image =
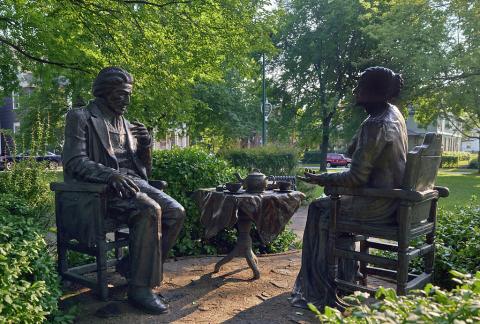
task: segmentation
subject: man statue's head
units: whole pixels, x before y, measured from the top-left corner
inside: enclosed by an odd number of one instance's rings
[[[130,97],[132,92],[133,78],[127,71],[119,67],[107,67],[100,71],[93,84],[92,90],[95,97],[104,99],[109,109],[114,113],[121,116],[126,110],[130,102]]]

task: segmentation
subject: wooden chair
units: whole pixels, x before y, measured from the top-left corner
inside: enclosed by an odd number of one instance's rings
[[[416,147],[408,153],[406,169],[402,189],[390,189],[330,187],[325,188],[326,194],[330,196],[332,203],[331,217],[329,228],[329,279],[334,289],[331,296],[336,296],[336,288],[346,291],[363,291],[373,294],[376,290],[367,286],[367,278],[370,274],[387,277],[396,281],[396,290],[399,295],[405,295],[409,290],[420,288],[432,280],[434,267],[436,214],[437,200],[441,197],[446,197],[450,194],[448,188],[434,186],[441,158],[441,135],[433,133],[427,133],[422,145]],[[355,221],[338,221],[337,216],[340,209],[340,195],[386,198],[398,199],[399,203],[396,213],[396,225],[383,226]],[[352,259],[360,262],[360,271],[363,276],[360,284],[348,282],[337,278],[338,266],[338,258]],[[335,239],[339,233],[349,233],[355,235],[356,240],[360,241],[360,252],[338,248],[335,243]],[[409,273],[409,264],[415,257],[423,257],[424,271],[420,274]],[[398,254],[396,259],[369,254],[370,248],[383,251],[389,251]],[[423,243],[414,247],[410,246],[413,240],[422,240]],[[396,242],[390,243],[385,240]]]
[[[122,248],[128,246],[129,233],[127,224],[117,222],[112,218],[107,216],[107,204],[109,192],[107,185],[103,184],[72,182],[66,183],[50,183],[50,189],[55,192],[55,201],[57,236],[58,272],[62,279],[71,281],[93,289],[102,300],[106,300],[108,296],[107,268],[116,265],[122,256]],[[72,267],[68,265],[68,250],[89,255],[95,257],[95,263]],[[78,210],[88,204],[88,209],[93,211],[85,221],[76,220],[75,201],[79,201]],[[166,181],[149,181],[149,184],[160,190],[166,188]],[[107,251],[115,250],[114,259],[107,260]],[[89,278],[85,275],[96,271],[96,280]],[[113,240],[107,240],[107,233],[113,233]],[[69,208],[65,208],[68,200]]]

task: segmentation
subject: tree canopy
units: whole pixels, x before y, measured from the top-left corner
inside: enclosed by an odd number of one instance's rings
[[[133,100],[128,113],[131,118],[140,119],[161,130],[192,120],[191,110],[194,106],[192,96],[196,84],[200,82],[216,82],[222,80],[227,70],[233,69],[246,76],[256,63],[251,53],[268,45],[262,22],[262,1],[238,0],[225,1],[213,0],[160,1],[124,0],[120,1],[106,0],[5,0],[0,3],[0,85],[6,94],[18,87],[17,72],[32,71],[36,87],[45,87],[47,91],[59,86],[53,82],[60,76],[69,81],[62,85],[65,96],[74,100],[80,96],[88,100],[92,80],[100,69],[109,65],[122,66],[134,75],[135,85]],[[58,106],[56,110],[61,116],[66,108]]]
[[[39,118],[60,129],[63,114],[78,98],[89,99],[91,82],[99,69],[108,65],[120,65],[131,72],[135,79],[134,97],[128,115],[162,131],[187,123],[191,135],[224,145],[242,137],[251,136],[260,126],[260,80],[259,53],[267,53],[270,72],[268,99],[276,107],[269,120],[269,137],[275,141],[300,144],[304,147],[320,147],[325,154],[337,140],[349,138],[362,119],[362,112],[353,108],[350,94],[359,73],[368,66],[383,65],[403,74],[406,86],[401,96],[400,107],[415,106],[415,118],[425,125],[441,116],[463,124],[462,132],[465,136],[478,137],[480,126],[479,90],[480,82],[480,2],[471,0],[301,0],[279,1],[272,11],[265,10],[268,0],[121,0],[5,0],[0,3],[0,86],[6,95],[18,87],[18,72],[32,71],[37,90],[24,97],[26,125],[31,125]]]

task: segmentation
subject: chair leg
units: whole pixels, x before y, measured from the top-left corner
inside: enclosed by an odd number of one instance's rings
[[[408,277],[408,259],[406,249],[404,250],[400,250],[399,248],[398,255],[398,262],[397,283],[397,294],[400,295],[406,295],[406,289]]]
[[[430,214],[429,221],[434,223],[434,228],[431,232],[426,235],[426,242],[427,244],[431,244],[434,246],[433,251],[429,253],[424,256],[424,263],[425,273],[429,274],[433,272],[434,268],[435,252],[435,248],[434,241],[435,243],[436,221],[436,214],[437,200],[433,200],[432,203]]]
[[[120,260],[123,256],[123,251],[121,247],[117,247],[119,248],[115,248],[115,256],[116,260]],[[114,240],[117,241],[119,240],[119,232],[117,231],[115,231],[114,236]]]
[[[398,257],[397,280],[397,295],[406,295],[406,290],[408,278],[408,270],[409,264],[408,249],[410,241],[409,235],[410,231],[411,217],[411,212],[412,208],[410,204],[406,203],[401,203],[399,209],[399,230],[398,237],[399,235],[398,246]]]
[[[63,242],[59,241],[57,241],[57,251],[58,255],[57,266],[58,272],[61,277],[68,271],[68,258],[67,249],[63,244]]]
[[[99,297],[103,300],[108,300],[108,284],[106,276],[107,272],[107,259],[106,261],[107,254],[106,247],[106,243],[105,239],[97,241],[97,254],[96,258],[97,268],[97,290]]]
[[[429,274],[433,272],[434,267],[435,251],[435,246],[433,250],[433,251],[429,253],[424,256],[424,263],[425,273],[427,273]],[[433,244],[434,242],[434,233],[430,233],[432,234],[427,234],[426,241],[427,244]]]
[[[63,227],[61,225],[60,217],[59,213],[60,209],[60,200],[59,195],[57,192],[55,195],[55,200],[56,222],[57,230],[56,234],[57,238],[57,252],[58,256],[57,263],[57,269],[60,276],[63,277],[63,274],[68,271],[68,254],[67,249],[64,244],[65,240],[66,241]]]
[[[365,262],[361,261],[360,264],[360,271],[362,275],[361,283],[363,286],[367,286],[368,282],[367,277],[368,277],[367,270],[367,265],[369,265]],[[369,248],[368,243],[366,240],[362,240],[361,242],[360,240],[360,251],[361,253],[368,254],[369,252]]]
[[[335,306],[337,302],[337,286],[335,282],[338,275],[338,259],[335,254],[336,240],[336,218],[338,213],[340,209],[340,198],[337,194],[337,196],[331,196],[331,209],[329,225],[328,236],[328,253],[327,257],[328,269],[328,281],[329,285],[328,292],[329,294],[327,303],[331,305],[331,306]]]

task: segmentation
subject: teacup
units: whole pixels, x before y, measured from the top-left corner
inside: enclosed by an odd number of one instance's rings
[[[225,184],[225,188],[230,192],[234,193],[239,191],[242,186],[242,183],[234,182],[230,182]]]
[[[290,190],[290,189],[292,185],[292,183],[288,181],[278,181],[276,182],[278,187],[280,191],[285,191]]]

